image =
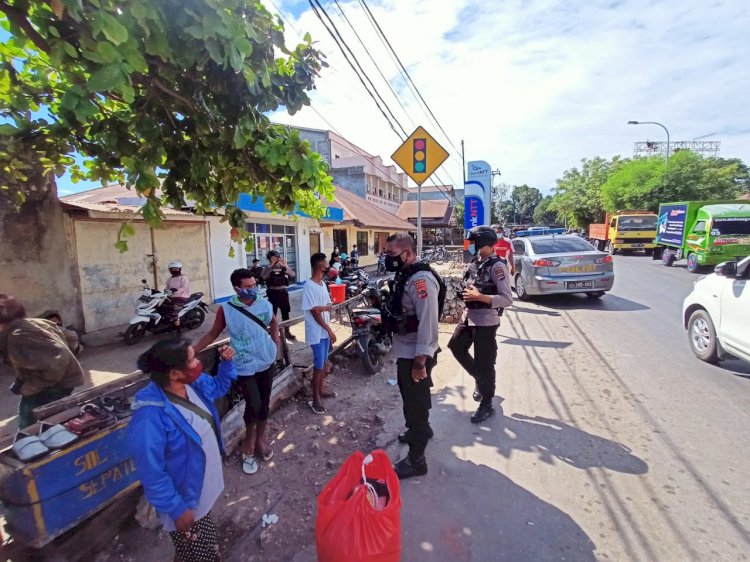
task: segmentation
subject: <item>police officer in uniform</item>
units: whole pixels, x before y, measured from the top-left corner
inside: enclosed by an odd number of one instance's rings
[[[418,260],[414,240],[406,233],[400,233],[389,236],[385,249],[385,267],[387,271],[396,272],[391,291],[383,310],[386,329],[393,334],[393,350],[397,358],[397,380],[403,403],[403,409],[407,431],[398,438],[409,445],[409,454],[393,466],[400,479],[423,475],[427,473],[425,454],[427,443],[433,434],[428,420],[431,403],[430,389],[432,385],[431,372],[435,364],[438,350],[438,332],[439,310],[445,295],[445,286],[437,274],[425,263]]]
[[[272,250],[267,253],[267,257],[269,264],[263,271],[261,276],[267,287],[267,297],[273,307],[273,312],[275,316],[278,310],[281,310],[282,321],[289,320],[290,308],[289,294],[287,288],[296,274],[286,263],[280,256],[280,253],[276,250]],[[296,337],[286,329],[286,339],[291,340],[296,340]]]
[[[478,409],[471,417],[471,423],[481,423],[494,414],[492,399],[495,393],[496,378],[495,365],[498,350],[496,335],[503,309],[511,305],[513,301],[509,279],[509,271],[505,261],[496,256],[494,248],[498,238],[493,228],[486,226],[477,226],[468,232],[469,252],[475,256],[464,275],[464,290],[462,297],[466,304],[461,320],[456,328],[448,346],[460,364],[475,380],[474,400],[480,403]],[[474,345],[474,356],[470,355],[469,350]]]

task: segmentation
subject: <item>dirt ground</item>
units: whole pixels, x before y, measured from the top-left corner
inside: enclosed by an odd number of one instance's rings
[[[269,421],[269,433],[273,438],[274,458],[254,475],[246,475],[242,472],[239,452],[234,454],[224,462],[225,491],[212,512],[220,527],[223,560],[230,561],[290,561],[304,562],[315,559],[314,525],[317,511],[316,498],[349,455],[358,450],[368,453],[376,447],[376,439],[381,432],[386,416],[400,415],[401,404],[397,386],[388,385],[388,379],[395,377],[395,360],[388,357],[377,375],[367,376],[356,357],[345,353],[335,359],[333,372],[328,379],[330,388],[338,393],[338,397],[326,401],[327,414],[318,416],[307,407],[307,395],[301,392],[275,412]],[[171,542],[166,532],[142,528],[134,519],[123,526],[110,547],[98,554],[94,562],[143,562],[171,560],[174,553]],[[264,514],[275,514],[279,518],[276,524],[263,528],[262,519]]]

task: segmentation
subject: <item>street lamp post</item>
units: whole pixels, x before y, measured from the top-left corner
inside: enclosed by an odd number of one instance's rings
[[[668,165],[670,145],[670,135],[667,127],[660,123],[656,122],[643,122],[630,120],[627,124],[630,125],[641,125],[650,124],[659,126],[664,129],[667,137],[667,144],[665,156],[665,166]]]

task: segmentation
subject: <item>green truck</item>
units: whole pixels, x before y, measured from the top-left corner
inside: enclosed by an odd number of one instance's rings
[[[661,260],[665,266],[672,266],[676,260],[686,259],[688,272],[699,273],[706,266],[716,265],[724,261],[739,259],[750,255],[750,204],[743,201],[691,201],[661,204],[658,213],[656,247],[653,257]]]

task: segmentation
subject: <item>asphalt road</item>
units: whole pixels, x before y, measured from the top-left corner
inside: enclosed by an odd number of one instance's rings
[[[644,256],[616,256],[616,286],[599,302],[577,296],[555,297],[517,304],[505,314],[499,334],[498,393],[505,398],[495,417],[478,428],[467,420],[475,405],[471,398],[472,383],[447,350],[439,355],[431,421],[436,435],[428,448],[429,476],[402,483],[403,561],[594,560],[746,560],[750,554],[750,490],[745,463],[750,459],[750,365],[729,360],[716,367],[698,361],[691,353],[681,321],[681,304],[696,277],[680,267],[666,268]],[[395,434],[401,422],[397,415],[384,429]],[[395,456],[406,451],[393,446],[390,452]]]

